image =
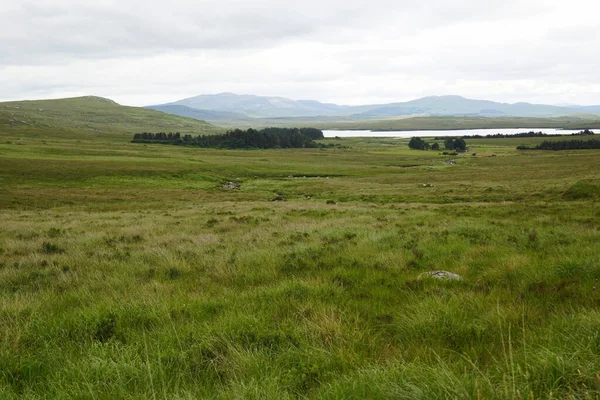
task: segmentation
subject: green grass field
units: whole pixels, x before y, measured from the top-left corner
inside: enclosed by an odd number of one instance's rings
[[[407,139],[328,139],[323,142],[347,145],[349,149],[221,150],[134,144],[121,121],[117,130],[104,133],[74,132],[70,129],[0,127],[0,399],[198,399],[270,399],[303,398],[334,399],[596,399],[600,394],[600,293],[594,289],[600,276],[599,151],[516,152],[517,144],[535,144],[544,138],[466,140],[471,152],[453,157],[407,149]],[[457,282],[418,280],[418,274],[439,268],[459,274],[464,278]],[[239,190],[222,188],[229,181],[239,183]]]
[[[600,129],[600,116],[592,114],[581,114],[569,116],[545,118],[537,117],[477,117],[473,116],[407,117],[374,118],[358,117],[307,117],[287,118],[253,119],[245,121],[213,121],[214,124],[228,128],[250,127],[257,128],[263,128],[273,126],[309,126],[324,129],[354,130],[395,131],[428,130],[486,129],[502,129],[506,128],[525,129],[554,128],[571,130],[590,129]]]
[[[143,108],[122,106],[108,99],[92,96],[54,100],[43,100],[8,102],[0,102],[0,131],[16,135],[27,135],[27,137],[43,137],[49,135],[53,137],[73,138],[77,136],[101,135],[118,133],[131,135],[145,131],[159,132],[157,131],[202,134],[220,133],[224,130],[202,121],[177,116]]]

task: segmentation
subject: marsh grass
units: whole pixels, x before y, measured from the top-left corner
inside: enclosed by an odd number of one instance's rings
[[[456,165],[447,165],[443,156],[410,152],[399,146],[382,147],[375,139],[349,141],[351,149],[229,152],[216,150],[174,149],[159,146],[114,148],[109,142],[48,138],[42,143],[26,137],[22,146],[5,143],[15,138],[4,133],[0,156],[0,398],[209,398],[222,399],[349,398],[592,399],[600,396],[600,295],[597,291],[600,211],[595,200],[565,199],[562,195],[579,182],[599,183],[596,152],[516,154],[511,139],[476,142],[478,156],[458,156]],[[417,279],[419,273],[440,268],[462,275],[460,283]],[[240,190],[223,191],[221,182],[244,179]],[[276,191],[287,201],[269,202]]]

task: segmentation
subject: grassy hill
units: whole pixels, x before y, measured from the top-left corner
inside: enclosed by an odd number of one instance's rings
[[[143,131],[169,131],[194,134],[210,134],[222,130],[203,121],[164,113],[144,108],[122,106],[111,100],[93,96],[80,97],[63,99],[8,102],[0,103],[0,132],[30,135],[37,134],[42,135],[50,132],[54,135],[65,135],[97,133],[130,134]]]
[[[556,128],[571,129],[600,128],[600,117],[595,115],[580,115],[573,116],[550,118],[512,117],[454,117],[450,116],[438,117],[420,117],[384,119],[365,121],[346,121],[314,123],[316,127],[335,129],[347,129],[351,130],[362,129],[368,129],[377,131],[406,130],[442,130],[465,129],[487,129],[520,128]]]
[[[301,126],[307,126],[322,129],[356,130],[393,131],[424,130],[486,129],[522,128],[527,129],[539,128],[586,129],[600,129],[600,116],[589,114],[582,114],[573,116],[550,118],[508,117],[453,116],[431,117],[376,118],[359,119],[355,117],[309,117],[287,118],[274,118],[239,120],[228,120],[210,121],[218,126],[230,128],[236,127],[243,128],[252,127],[252,128]]]

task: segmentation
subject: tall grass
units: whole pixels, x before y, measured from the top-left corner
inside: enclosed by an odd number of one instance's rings
[[[1,144],[0,235],[0,398],[181,398],[273,398],[371,398],[574,399],[597,398],[600,393],[600,295],[597,289],[600,215],[596,201],[564,199],[563,194],[580,180],[597,184],[596,153],[516,155],[510,139],[489,158],[484,148],[476,158],[463,156],[451,167],[440,155],[422,155],[368,141],[353,141],[351,150],[230,152],[124,146],[123,150],[96,139],[78,144],[60,138],[50,145],[27,139],[25,145]],[[462,281],[446,282],[416,278],[424,271],[443,269],[462,275]],[[239,177],[241,189],[228,192],[221,184]],[[269,202],[277,191],[286,201]],[[418,165],[407,170],[393,165]]]

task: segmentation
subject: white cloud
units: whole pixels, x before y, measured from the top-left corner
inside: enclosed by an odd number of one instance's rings
[[[92,0],[84,2],[73,0],[44,0],[33,2],[0,0],[3,11],[0,16],[0,100],[55,97],[86,94],[107,96],[125,104],[140,105],[161,103],[199,94],[227,91],[356,104],[407,100],[425,95],[452,94],[503,101],[530,101],[552,103],[600,104],[600,60],[597,55],[600,45],[597,17],[600,7],[592,0],[573,0],[568,3],[551,0],[459,0],[399,1],[373,0],[369,2],[349,0],[287,2],[274,0],[202,1],[177,0],[155,4],[139,1]]]

